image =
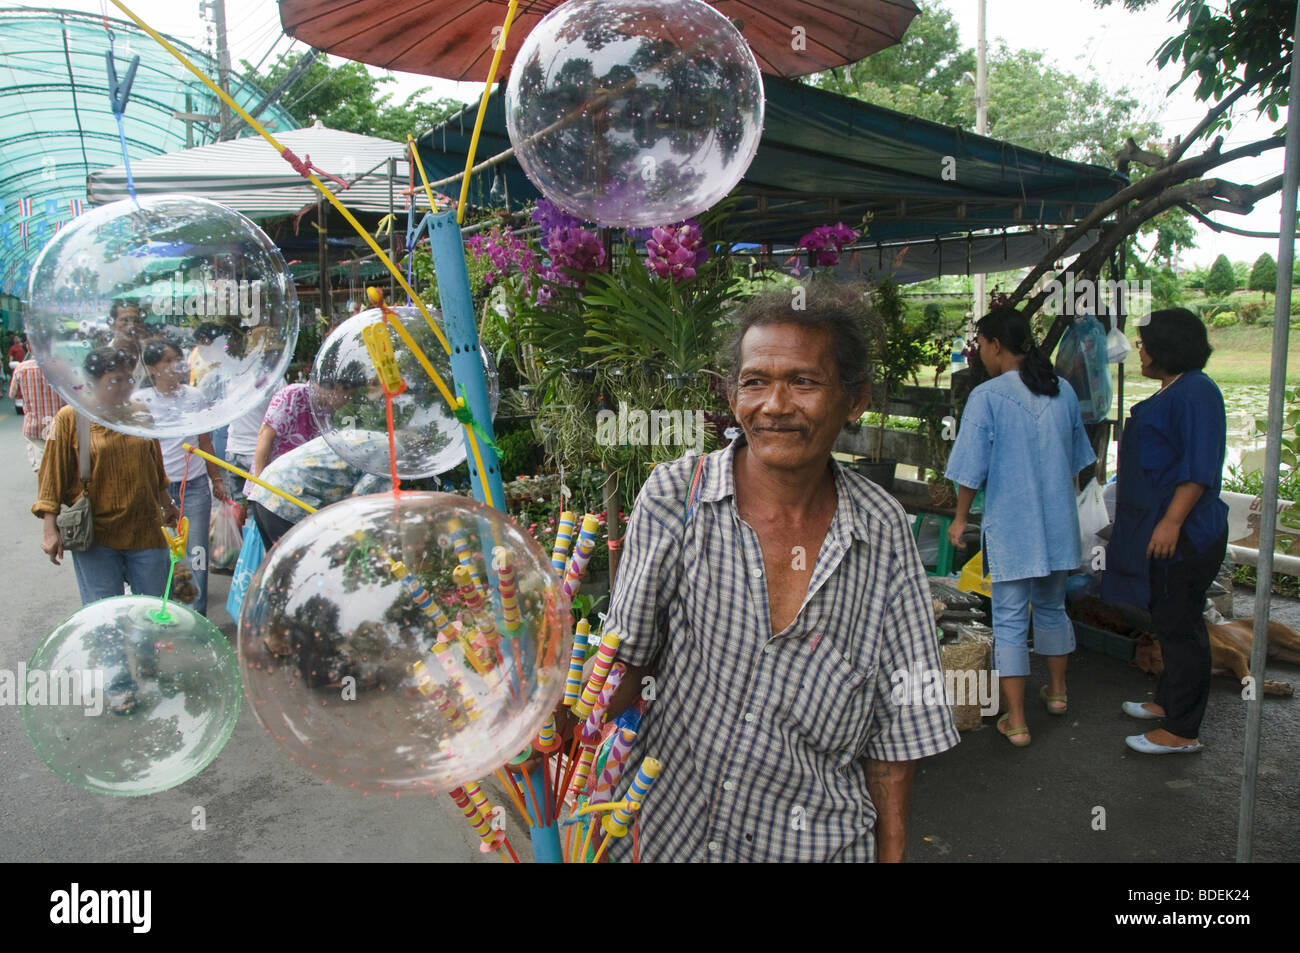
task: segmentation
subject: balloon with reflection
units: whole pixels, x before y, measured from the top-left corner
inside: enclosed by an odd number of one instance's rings
[[[763,88],[757,63],[744,39],[728,19],[701,0],[570,0],[549,13],[527,36],[512,66],[506,94],[507,129],[517,157],[531,181],[553,202],[578,217],[604,225],[642,227],[680,221],[703,212],[724,197],[743,176],[757,150],[763,123]]]
[[[26,329],[32,353],[52,386],[79,411],[112,429],[142,437],[183,437],[220,428],[256,405],[280,382],[292,356],[298,328],[298,305],[291,277],[279,250],[255,223],[223,205],[193,196],[164,195],[116,202],[88,211],[60,230],[39,254],[31,273]],[[142,357],[150,342],[171,340],[191,362],[192,376],[179,393],[170,388],[165,400],[154,390]],[[104,374],[104,367],[123,368],[120,374]]]
[[[170,789],[197,775],[216,758],[233,732],[243,698],[237,658],[225,636],[208,620],[183,605],[169,604],[164,611],[160,598],[147,596],[122,596],[89,604],[68,618],[40,644],[29,663],[27,704],[22,710],[25,729],[38,755],[63,779],[96,793],[127,796],[146,795]],[[37,685],[45,692],[39,704],[31,704]]]
[[[317,355],[311,372],[309,395],[313,418],[330,447],[350,464],[372,474],[390,474],[390,448],[385,394],[362,335],[371,327],[388,336],[405,387],[393,399],[393,435],[399,479],[416,479],[446,472],[464,461],[466,452],[463,428],[402,335],[386,326],[380,309],[369,310],[350,318],[329,335]],[[449,357],[417,308],[405,306],[390,309],[447,385],[456,394]],[[492,412],[497,404],[496,369],[486,350],[481,347]],[[441,327],[440,312],[431,309],[431,314]]]
[[[256,717],[293,761],[312,773],[338,785],[370,793],[444,792],[498,769],[535,736],[562,696],[569,650],[568,603],[547,555],[502,512],[452,494],[401,492],[349,498],[309,516],[286,533],[261,566],[246,595],[238,632],[246,689]]]

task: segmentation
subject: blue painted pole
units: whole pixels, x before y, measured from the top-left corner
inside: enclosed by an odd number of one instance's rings
[[[563,863],[560,839],[560,824],[553,818],[550,824],[541,827],[541,823],[546,817],[548,792],[545,791],[545,772],[539,768],[525,775],[521,772],[515,776],[524,794],[526,806],[536,825],[530,828],[529,832],[536,863]]]
[[[426,217],[445,330],[452,348],[453,391],[458,396],[463,385],[468,405],[481,428],[495,440],[486,381],[480,352],[462,236],[453,210]],[[497,454],[480,439],[478,443],[494,505],[505,512],[505,501]],[[467,433],[464,434],[472,489],[476,499],[485,503],[487,498],[475,464]]]

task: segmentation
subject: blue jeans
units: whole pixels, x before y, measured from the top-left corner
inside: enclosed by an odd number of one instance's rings
[[[129,584],[133,594],[161,596],[165,586],[169,565],[168,551],[164,548],[156,549],[122,550],[113,549],[96,544],[84,551],[72,553],[74,569],[83,606],[104,599],[123,595],[125,585]]]
[[[198,594],[194,602],[188,605],[200,614],[205,616],[207,606],[209,541],[212,500],[211,484],[208,475],[204,474],[190,479],[185,485],[183,516],[189,520],[187,547],[190,558],[189,566],[192,570]],[[180,481],[170,484],[169,491],[172,498],[180,502],[182,485]]]
[[[1029,675],[1028,634],[1031,604],[1033,613],[1034,649],[1036,654],[1048,656],[1068,655],[1075,650],[1075,636],[1071,621],[1066,614],[1064,602],[1067,572],[1062,569],[1044,577],[992,582],[992,619],[994,634],[994,666],[1000,677],[1016,677]]]

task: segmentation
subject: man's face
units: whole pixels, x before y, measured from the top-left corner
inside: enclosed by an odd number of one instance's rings
[[[729,398],[730,408],[745,432],[750,449],[763,464],[774,469],[795,469],[825,462],[844,423],[860,418],[870,398],[866,392],[852,405],[840,382],[838,371],[831,349],[832,338],[829,328],[812,328],[797,324],[779,324],[751,327],[742,341],[741,367],[735,394]]]
[[[133,306],[120,306],[114,310],[113,331],[120,336],[137,337],[143,328],[139,309]]]

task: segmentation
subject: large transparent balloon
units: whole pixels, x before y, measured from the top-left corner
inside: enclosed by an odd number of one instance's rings
[[[309,396],[314,419],[330,447],[352,465],[372,474],[390,474],[390,453],[385,395],[362,333],[375,326],[389,338],[405,388],[393,401],[393,418],[398,477],[411,480],[443,473],[465,461],[464,432],[446,401],[401,335],[385,327],[380,309],[361,312],[340,325],[321,346],[311,372]],[[449,357],[417,308],[404,306],[390,309],[454,394],[458,394]],[[491,408],[495,415],[498,394],[495,366],[481,347]],[[441,314],[430,311],[442,328]]]
[[[233,733],[243,698],[237,658],[225,636],[208,620],[182,605],[169,604],[163,614],[161,598],[145,596],[123,596],[86,605],[55,629],[34,652],[26,674],[27,697],[22,719],[37,754],[63,779],[97,793],[128,796],[145,795],[167,790],[195,776],[214,760]],[[38,687],[43,694],[39,700],[32,697]]]
[[[115,430],[144,437],[187,437],[222,427],[254,406],[282,380],[298,334],[298,305],[291,277],[279,250],[255,223],[223,205],[193,196],[168,195],[116,202],[87,212],[59,231],[42,250],[31,272],[26,328],[33,354],[52,386],[82,413]]]
[[[507,89],[506,110],[508,130],[516,155],[529,178],[551,201],[578,217],[605,225],[638,227],[677,222],[702,212],[723,198],[743,176],[757,150],[763,123],[763,89],[758,66],[744,39],[727,19],[702,0],[570,0],[549,13],[526,38],[513,64]]]
[[[490,773],[515,755],[535,736],[562,696],[571,634],[568,604],[546,554],[503,513],[456,495],[403,492],[349,498],[304,519],[282,537],[252,581],[240,619],[239,640],[246,690],[256,717],[295,763],[332,783],[370,793],[442,792]]]

